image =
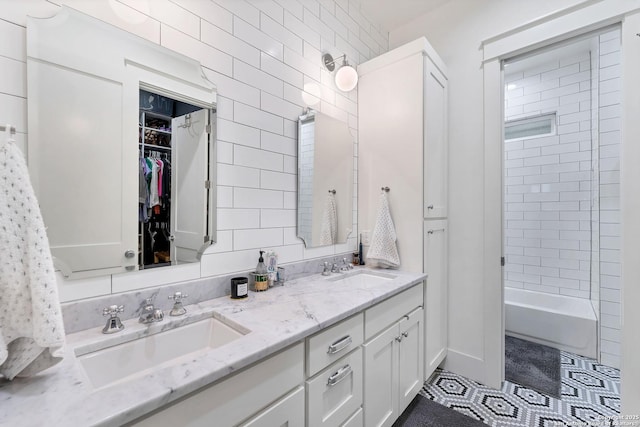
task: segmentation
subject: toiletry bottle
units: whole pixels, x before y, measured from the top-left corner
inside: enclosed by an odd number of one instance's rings
[[[264,261],[263,255],[264,251],[260,251],[260,255],[256,269],[255,273],[262,274],[267,274],[267,267]]]
[[[363,250],[362,238],[362,234],[360,234],[359,253],[359,263],[360,265],[364,265]]]

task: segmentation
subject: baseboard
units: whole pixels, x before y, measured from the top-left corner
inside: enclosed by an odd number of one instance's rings
[[[425,375],[424,377],[425,381],[430,377],[439,365],[441,365],[447,355],[447,348],[443,348],[440,352],[438,352],[437,356],[432,359],[427,365],[425,368]]]
[[[445,358],[443,369],[463,376],[485,385],[499,389],[502,384],[492,384],[487,382],[486,373],[485,361],[477,357],[460,352],[449,348],[446,359]]]

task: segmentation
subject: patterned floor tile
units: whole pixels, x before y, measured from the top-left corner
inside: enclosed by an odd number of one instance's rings
[[[620,410],[620,375],[619,370],[598,363],[594,360],[562,351],[561,356],[561,374],[562,388],[561,399],[554,398],[514,383],[505,382],[501,390],[495,390],[456,374],[438,369],[421,390],[421,395],[494,427],[524,426],[537,427],[572,427],[603,426],[614,425],[609,421],[618,415]]]

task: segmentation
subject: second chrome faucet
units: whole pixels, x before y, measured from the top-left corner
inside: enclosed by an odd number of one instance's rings
[[[151,298],[147,298],[145,301],[139,318],[139,322],[145,324],[162,321],[164,317],[162,310],[154,307],[153,303]]]

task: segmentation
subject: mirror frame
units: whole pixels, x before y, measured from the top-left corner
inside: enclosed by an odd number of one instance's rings
[[[75,278],[93,277],[135,271],[138,263],[137,257],[128,258],[124,255],[128,249],[137,248],[137,197],[129,197],[131,192],[127,187],[138,182],[137,160],[129,165],[125,160],[138,158],[139,89],[147,89],[170,96],[175,99],[215,111],[217,102],[217,93],[215,85],[206,79],[201,64],[197,61],[121,29],[70,8],[64,5],[54,17],[42,19],[29,17],[27,21],[27,50],[28,124],[28,165],[34,189],[39,198],[41,180],[52,178],[41,177],[39,172],[43,163],[49,161],[41,154],[41,147],[48,143],[60,143],[56,139],[64,140],[66,144],[80,144],[84,141],[67,140],[74,137],[63,132],[52,136],[48,129],[41,129],[38,118],[45,114],[61,114],[52,105],[43,107],[39,101],[36,88],[41,83],[36,69],[44,64],[59,70],[73,72],[114,83],[122,87],[122,105],[111,106],[115,111],[113,116],[121,115],[122,140],[115,143],[122,152],[122,236],[114,236],[114,246],[121,246],[119,250],[120,262],[108,267],[90,268],[91,255],[82,253],[82,260],[88,267],[74,268],[69,260],[56,256],[55,242],[51,242],[54,264],[66,277]],[[213,181],[209,195],[209,216],[210,243],[215,242],[216,222],[216,185]],[[215,144],[215,121],[212,121],[212,130],[210,140],[210,177],[216,177]],[[63,223],[45,219],[48,228]],[[60,167],[74,167],[72,161]],[[87,108],[87,114],[96,113]]]
[[[296,234],[298,238],[302,240],[306,248],[311,248],[342,244],[347,242],[354,229],[353,217],[355,206],[353,195],[354,191],[355,174],[353,148],[355,139],[347,123],[331,116],[312,109],[307,109],[303,115],[299,116],[297,126],[298,130],[297,199],[297,219]],[[302,195],[303,180],[306,175],[302,172],[304,168],[302,152],[303,134],[303,125],[312,121],[314,125],[314,139],[313,143],[314,159],[314,175],[319,174],[329,177],[328,181],[322,180],[322,185],[312,185],[311,225],[312,229],[310,238],[301,232],[301,225],[304,209]],[[322,218],[327,214],[329,202],[328,197],[333,197],[334,208],[338,211],[337,216],[336,240],[331,243],[314,242],[314,235],[323,236]],[[337,129],[348,135],[348,146],[341,152],[337,149],[342,141],[347,145],[347,137],[338,140],[335,134],[328,138],[322,139],[322,136]],[[345,168],[339,159],[343,159],[349,166],[347,182],[336,182],[331,179],[339,177],[339,172]],[[321,161],[329,157],[332,158],[331,165],[336,170],[315,170],[318,166],[318,157]],[[344,215],[339,205],[350,205],[348,213]],[[330,122],[333,126],[318,127],[318,122]],[[315,200],[321,199],[322,207],[316,205]],[[315,221],[320,221],[319,228]],[[344,129],[339,129],[335,126],[340,126]]]

